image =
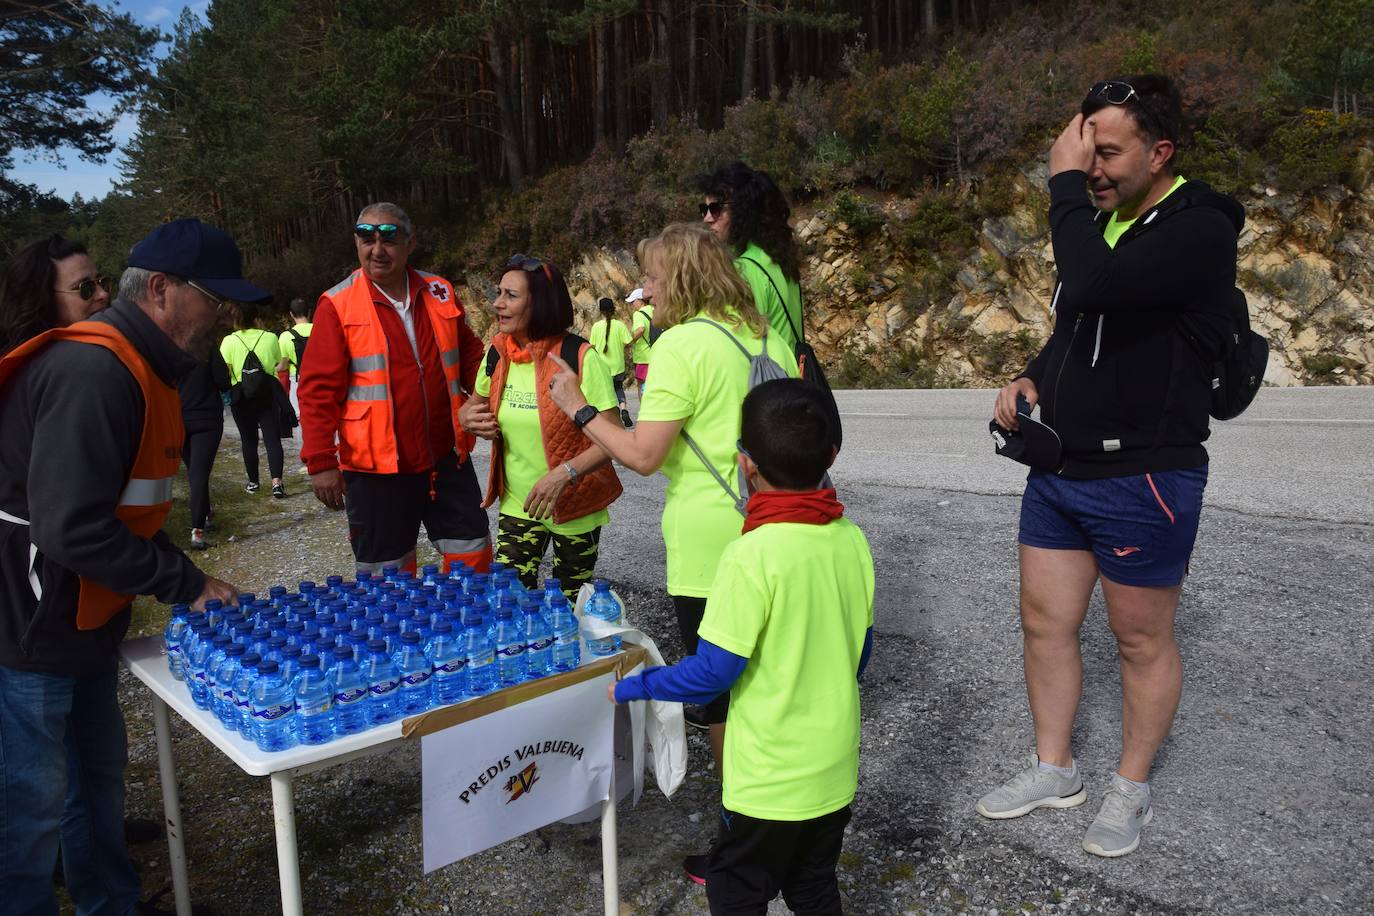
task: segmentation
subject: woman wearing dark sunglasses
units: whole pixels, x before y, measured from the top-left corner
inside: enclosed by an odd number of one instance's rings
[[[64,327],[87,318],[106,307],[109,301],[110,281],[98,275],[84,245],[55,234],[25,246],[8,259],[0,271],[0,356],[38,334],[56,327]]]

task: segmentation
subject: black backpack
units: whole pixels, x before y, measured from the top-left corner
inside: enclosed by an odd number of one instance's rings
[[[654,325],[653,316],[649,314],[646,308],[641,308],[637,310],[637,314],[643,314],[648,324],[647,341],[650,348],[656,342],[664,330]]]
[[[288,329],[288,333],[292,335],[295,352],[295,368],[298,373],[301,366],[303,357],[309,337],[301,334],[293,327]]]
[[[1230,305],[1232,325],[1225,337],[1219,352],[1208,353],[1198,338],[1185,324],[1180,326],[1184,338],[1209,361],[1211,382],[1210,416],[1218,420],[1229,420],[1241,415],[1248,407],[1262,385],[1268,359],[1269,349],[1267,340],[1251,328],[1247,301],[1243,291],[1235,288]]]
[[[241,394],[239,402],[255,402],[265,400],[271,393],[269,386],[272,379],[265,370],[260,359],[253,348],[265,332],[260,332],[253,345],[248,347],[248,352],[242,367],[239,386]]]
[[[800,379],[816,387],[822,392],[834,435],[834,445],[837,450],[842,446],[842,425],[838,407],[822,366],[812,347],[804,339],[804,318],[803,328],[799,330],[793,323],[786,306],[786,302],[769,272],[758,262],[752,258],[741,258],[755,265],[764,274],[778,299],[783,314],[796,341],[794,354],[798,363]]]

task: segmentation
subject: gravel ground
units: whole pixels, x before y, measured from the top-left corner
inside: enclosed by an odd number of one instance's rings
[[[1014,545],[1015,497],[857,481],[843,488],[847,511],[868,532],[878,566],[877,648],[865,682],[860,788],[838,875],[850,913],[1374,913],[1374,812],[1365,775],[1374,750],[1370,726],[1374,573],[1371,527],[1208,509],[1179,619],[1187,682],[1177,724],[1155,767],[1156,814],[1138,853],[1107,861],[1083,854],[1077,845],[1098,804],[994,824],[971,810],[978,794],[1022,766],[1032,744],[1021,676]],[[418,747],[407,747],[298,779],[297,813],[307,913],[479,913],[489,915],[601,913],[599,836],[595,824],[549,827],[425,876],[421,872]],[[193,900],[214,912],[267,913],[279,907],[269,785],[236,771],[206,740],[173,719]],[[680,857],[707,848],[720,789],[704,738],[689,732],[689,778],[672,801],[649,787],[637,808],[622,807],[619,824],[622,913],[705,914],[702,890],[680,877]],[[287,475],[291,498],[206,554],[207,566],[247,588],[348,568],[343,519],[320,508],[294,474]],[[635,624],[654,635],[667,656],[679,654],[670,604],[662,592],[663,548],[656,529],[664,481],[621,474],[628,488],[603,539],[601,572],[617,583]],[[1085,695],[1075,740],[1092,796],[1105,790],[1119,740],[1119,697],[1113,644],[1098,597],[1084,631]],[[157,818],[161,809],[151,714],[145,691],[126,674],[123,696],[130,734],[129,814]],[[169,886],[165,847],[156,843],[133,850],[149,894]],[[224,487],[238,479],[237,443],[227,440],[216,472]]]

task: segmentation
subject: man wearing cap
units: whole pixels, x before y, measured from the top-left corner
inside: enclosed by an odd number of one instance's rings
[[[242,279],[240,252],[226,233],[189,218],[164,224],[134,247],[114,301],[91,319],[35,337],[0,360],[0,567],[0,886],[13,912],[57,912],[51,878],[60,843],[67,887],[79,912],[124,913],[141,909],[138,878],[127,858],[123,826],[126,735],[116,695],[118,646],[128,627],[134,595],[152,595],[162,602],[234,601],[238,589],[200,572],[161,530],[170,506],[172,480],[178,472],[183,435],[176,380],[192,367],[225,299],[257,299],[266,294]]]
[[[408,267],[417,240],[410,219],[395,203],[373,203],[362,210],[353,228],[360,267],[341,283],[322,294],[317,303],[308,352],[298,376],[302,453],[317,498],[331,509],[347,509],[350,541],[358,570],[380,571],[387,564],[414,571],[420,523],[447,566],[461,561],[480,571],[489,567],[491,556],[489,524],[469,454],[475,440],[461,429],[457,413],[475,381],[484,346],[464,320],[463,309],[447,279]]]
[[[1232,326],[1229,310],[1235,286],[1237,238],[1245,213],[1237,202],[1176,174],[1173,159],[1181,115],[1178,91],[1166,77],[1148,75],[1113,79],[1094,85],[1050,152],[1050,224],[1058,281],[1053,295],[1054,331],[1041,353],[996,397],[995,422],[1006,431],[1028,426],[1018,415],[1018,397],[1059,437],[1029,428],[1025,444],[1034,450],[1020,515],[1020,576],[1025,675],[1037,749],[1029,768],[977,801],[977,812],[992,819],[1020,817],[1039,807],[1072,808],[1087,798],[1069,740],[1083,687],[1078,632],[1099,580],[1118,649],[1122,694],[1122,750],[1100,811],[1082,839],[1084,851],[1109,858],[1134,851],[1153,812],[1148,777],[1153,760],[1171,725],[1182,691],[1182,665],[1174,634],[1175,614],[1198,526],[1207,475],[1211,362]]]

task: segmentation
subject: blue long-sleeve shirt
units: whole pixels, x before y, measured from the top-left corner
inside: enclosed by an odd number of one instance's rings
[[[747,662],[746,658],[730,652],[702,638],[695,654],[688,656],[673,666],[651,666],[641,674],[625,678],[615,685],[615,698],[617,703],[651,699],[700,705],[708,703],[729,690],[742,674]],[[870,626],[866,632],[856,677],[861,679],[871,655],[874,633]]]

